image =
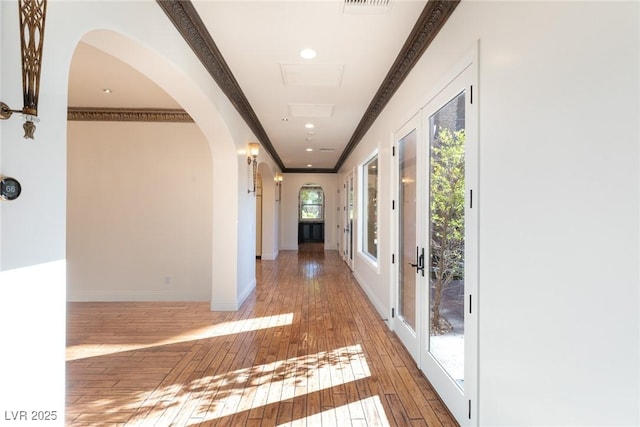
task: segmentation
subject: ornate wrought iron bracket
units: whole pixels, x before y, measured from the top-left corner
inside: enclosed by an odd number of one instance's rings
[[[13,113],[21,113],[26,121],[23,126],[25,133],[24,138],[33,139],[36,126],[38,101],[40,82],[45,22],[47,0],[19,0],[20,39],[21,43],[23,93],[23,110],[12,110],[7,104],[0,102],[0,120],[9,119]]]

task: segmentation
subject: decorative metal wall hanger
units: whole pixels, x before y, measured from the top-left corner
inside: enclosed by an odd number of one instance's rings
[[[13,113],[21,113],[25,121],[23,126],[25,133],[24,138],[34,139],[35,125],[38,121],[37,114],[43,47],[46,10],[47,0],[19,0],[20,39],[21,43],[23,98],[24,105],[22,110],[13,110],[6,104],[0,101],[0,119],[4,120],[10,118]]]

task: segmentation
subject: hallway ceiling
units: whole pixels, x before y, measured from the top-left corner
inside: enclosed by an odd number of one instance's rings
[[[194,1],[160,0],[159,4],[245,120],[263,146],[285,172],[335,172],[357,144],[411,68],[456,6],[456,1],[397,0],[239,1]],[[82,42],[74,55],[70,75],[69,107],[176,109],[181,108],[162,89],[119,60]],[[303,59],[299,53],[308,47],[316,52],[315,58]],[[111,89],[111,94],[102,93],[105,88]]]

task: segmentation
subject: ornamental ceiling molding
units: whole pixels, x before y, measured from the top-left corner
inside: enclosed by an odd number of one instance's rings
[[[100,121],[123,122],[159,122],[182,123],[193,123],[193,119],[186,111],[178,109],[149,109],[142,108],[138,109],[126,108],[110,108],[112,109],[100,108],[68,107],[68,121]]]
[[[338,171],[350,154],[373,124],[379,115],[424,53],[460,2],[460,0],[429,0],[384,80],[372,100],[336,165],[334,169]]]
[[[169,18],[207,70],[253,132],[262,145],[270,154],[281,170],[286,171],[286,167],[277,153],[264,129],[231,71],[191,1],[187,0],[157,0],[157,2]]]
[[[223,57],[190,0],[156,0],[194,52],[264,147],[270,154],[283,172],[317,173],[321,170],[311,168],[307,169],[286,168]],[[323,172],[337,173],[350,154],[367,132],[411,70],[431,43],[461,0],[429,0],[384,80],[380,86],[335,166],[333,169],[322,169]]]

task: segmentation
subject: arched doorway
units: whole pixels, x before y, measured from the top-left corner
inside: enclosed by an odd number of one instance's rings
[[[234,226],[238,220],[240,211],[245,211],[250,199],[240,197],[237,186],[229,180],[240,181],[239,167],[242,162],[237,145],[223,117],[205,91],[201,90],[197,82],[191,80],[162,55],[117,32],[106,30],[95,30],[84,35],[81,41],[120,60],[153,81],[182,107],[191,117],[201,132],[209,147],[209,152],[205,156],[211,168],[210,196],[214,204],[217,200],[224,201],[225,209],[214,209],[209,216],[211,243],[211,251],[209,257],[211,276],[221,280],[209,280],[211,310],[236,310],[255,285],[255,270],[250,255],[253,251],[250,244],[239,235],[241,231]],[[174,285],[174,276],[156,270],[156,281],[168,288]],[[191,300],[204,298],[199,290],[200,296],[182,295],[183,299]],[[190,186],[192,177],[177,180],[184,186]],[[164,197],[164,203],[169,204],[173,203],[172,197]],[[145,294],[136,299],[146,299]],[[126,196],[126,192],[122,192],[121,197]],[[135,185],[136,179],[129,183]],[[151,291],[157,293],[157,287]]]
[[[212,172],[209,144],[197,125],[192,122],[178,123],[152,116],[150,112],[160,108],[180,108],[176,101],[146,77],[118,59],[88,44],[80,42],[72,59],[69,76],[69,118],[67,133],[67,290],[69,301],[187,300],[208,302],[211,298],[212,192]],[[146,106],[138,111],[140,121],[125,121],[124,114],[111,113],[107,122],[98,112],[108,107],[119,106],[123,109],[133,104]],[[84,73],[102,81],[111,92],[86,96]],[[85,107],[92,107],[91,120],[80,120],[79,110],[86,111]]]
[[[318,184],[309,183],[302,186],[298,193],[298,244],[300,249],[304,244],[308,247],[312,246],[318,248],[324,245],[324,238],[325,232],[324,228],[325,220],[325,193],[322,187]]]
[[[22,407],[26,403],[57,412],[63,420],[65,384],[63,352],[56,350],[65,346],[66,274],[66,209],[67,87],[70,62],[77,43],[85,36],[87,42],[122,60],[144,74],[168,92],[196,122],[210,147],[207,159],[212,166],[213,175],[211,197],[226,208],[214,211],[210,219],[213,237],[211,261],[220,289],[212,282],[211,308],[235,310],[252,289],[250,277],[254,277],[253,261],[246,248],[250,242],[239,238],[238,211],[245,210],[250,203],[246,195],[241,198],[238,189],[244,186],[244,173],[238,173],[246,158],[239,153],[249,130],[236,120],[237,114],[230,102],[214,85],[195,56],[187,53],[182,38],[168,29],[155,2],[131,2],[131,9],[115,2],[101,3],[100,7],[82,2],[59,2],[47,17],[47,27],[55,30],[47,36],[43,65],[44,77],[41,82],[41,102],[39,113],[43,119],[37,131],[35,144],[18,144],[21,120],[4,121],[0,137],[3,153],[3,164],[7,170],[18,168],[25,191],[20,201],[11,205],[11,210],[3,209],[2,219],[13,225],[2,231],[2,300],[11,302],[2,315],[5,324],[21,325],[7,330],[1,336],[21,351],[5,357],[5,369],[1,371],[5,391],[3,402],[12,407]],[[3,100],[18,99],[19,66],[19,49],[2,50],[2,84],[12,91],[3,91]],[[20,32],[17,19],[3,19],[1,35],[12,45]],[[2,17],[17,16],[17,2],[1,2]],[[25,377],[39,378],[37,388],[24,387]],[[114,27],[127,36],[112,31],[91,29]],[[143,26],[139,25],[139,16],[149,17]],[[120,197],[127,197],[126,188],[120,188]],[[171,204],[171,194],[162,199]]]

